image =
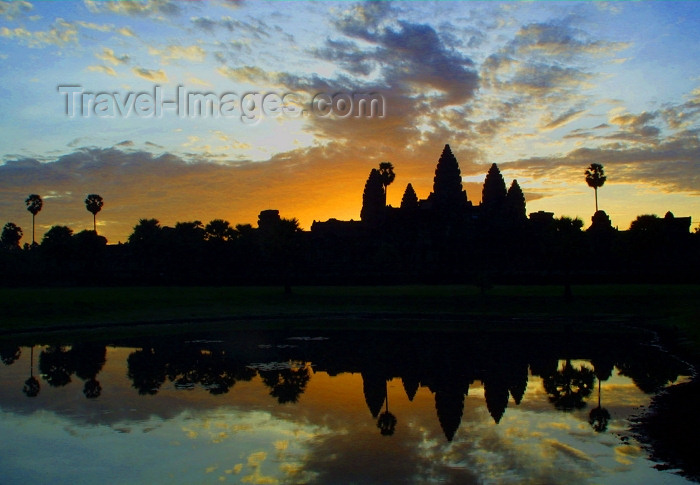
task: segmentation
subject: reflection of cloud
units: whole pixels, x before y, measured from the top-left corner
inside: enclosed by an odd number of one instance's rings
[[[625,444],[614,447],[616,461],[624,465],[629,465],[633,463],[635,459],[641,457],[645,454],[643,450],[640,446],[629,444]]]
[[[542,441],[544,444],[552,448],[558,452],[563,454],[571,458],[579,461],[592,462],[593,460],[585,453],[583,451],[554,439],[547,439]]]
[[[261,469],[263,463],[267,457],[267,453],[263,451],[251,453],[248,457],[247,462],[248,467],[252,468],[252,473],[241,477],[241,482],[262,485],[271,485],[278,484],[279,480],[271,476],[266,476],[262,474]]]

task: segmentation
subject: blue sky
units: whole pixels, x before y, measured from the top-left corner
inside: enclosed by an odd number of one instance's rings
[[[239,1],[181,2],[153,0],[126,2],[0,2],[0,125],[0,222],[14,221],[30,234],[31,219],[22,202],[29,193],[39,193],[46,201],[37,219],[37,236],[56,223],[78,230],[91,228],[92,218],[82,203],[86,193],[101,193],[106,203],[98,218],[98,230],[112,242],[124,241],[139,218],[157,218],[163,223],[224,218],[233,223],[256,223],[258,211],[276,207],[284,217],[297,217],[307,229],[314,220],[359,218],[363,185],[370,170],[384,160],[393,162],[397,175],[387,201],[396,207],[409,181],[422,199],[431,191],[435,165],[445,143],[450,144],[460,164],[468,197],[477,204],[488,165],[498,163],[508,183],[515,178],[525,190],[529,211],[548,210],[589,221],[594,210],[593,191],[584,184],[583,171],[591,163],[603,163],[609,180],[599,193],[600,206],[622,230],[639,214],[673,212],[700,222],[700,139],[700,4],[696,2],[266,2]],[[80,85],[85,92],[106,93],[123,98],[160,87],[166,98],[174,99],[177,88],[221,96],[225,93],[292,94],[300,109],[309,111],[311,98],[322,93],[378,93],[384,97],[385,117],[266,116],[247,124],[239,117],[181,117],[167,111],[161,116],[66,116],[61,85]]]

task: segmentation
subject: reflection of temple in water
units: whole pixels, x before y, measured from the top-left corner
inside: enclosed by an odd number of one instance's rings
[[[257,376],[278,404],[292,405],[302,399],[313,372],[325,372],[332,376],[344,373],[357,373],[362,377],[364,402],[383,435],[391,436],[402,417],[392,414],[388,401],[387,382],[400,379],[408,400],[412,401],[420,387],[427,388],[434,396],[437,419],[448,442],[454,438],[462,423],[465,399],[476,381],[483,385],[485,405],[495,424],[501,421],[509,405],[519,405],[524,397],[530,375],[542,377],[544,390],[553,406],[563,411],[586,408],[591,400],[598,399],[598,405],[590,411],[590,425],[597,431],[604,431],[609,415],[601,405],[600,382],[609,379],[616,368],[621,375],[628,376],[644,393],[654,393],[686,371],[683,364],[656,347],[645,345],[642,337],[625,335],[626,346],[618,349],[619,336],[572,336],[566,333],[535,336],[517,335],[506,338],[497,334],[482,335],[372,332],[368,333],[337,332],[322,340],[294,340],[293,344],[282,335],[265,334],[265,341],[283,341],[284,345],[241,345],[234,333],[229,340],[184,342],[175,338],[123,342],[125,346],[136,348],[127,358],[127,374],[136,392],[143,395],[155,395],[167,380],[177,389],[185,391],[199,386],[215,396],[233,392],[237,381],[250,381]],[[98,376],[105,363],[106,347],[103,343],[84,343],[71,346],[55,345],[45,346],[39,355],[38,366],[42,379],[52,387],[62,387],[71,382],[74,376],[84,381],[85,398],[98,399],[102,391]],[[20,356],[20,347],[4,346],[0,350],[2,362],[11,366]]]

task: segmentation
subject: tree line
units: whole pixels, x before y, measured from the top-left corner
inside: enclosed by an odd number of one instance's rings
[[[20,245],[22,229],[10,222],[2,229],[0,259],[10,277],[4,280],[6,285],[25,284],[280,284],[289,292],[294,284],[474,283],[486,291],[494,283],[561,283],[569,293],[572,283],[597,282],[697,282],[700,266],[700,232],[690,233],[690,219],[667,213],[663,218],[648,214],[638,216],[625,231],[615,228],[606,212],[598,208],[598,191],[608,179],[601,164],[591,164],[584,172],[586,184],[594,189],[596,210],[587,229],[582,220],[541,211],[527,215],[525,195],[516,179],[508,185],[495,162],[486,173],[479,205],[472,204],[463,188],[460,168],[449,146],[445,146],[436,166],[432,193],[420,200],[411,183],[405,188],[399,208],[386,205],[386,193],[395,178],[393,163],[383,162],[371,170],[364,188],[359,221],[328,220],[314,223],[309,231],[302,231],[296,218],[284,218],[275,210],[262,210],[255,227],[251,224],[234,224],[222,219],[177,222],[174,226],[164,226],[155,218],[140,219],[124,244],[110,245],[96,231],[96,216],[103,207],[102,197],[92,193],[85,198],[86,209],[93,214],[93,230],[75,233],[66,226],[54,226],[45,233],[40,244],[34,242],[34,221],[42,206],[41,197],[33,193],[25,201],[32,218],[32,244]]]

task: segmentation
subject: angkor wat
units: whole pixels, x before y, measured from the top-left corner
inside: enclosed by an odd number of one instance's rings
[[[45,284],[153,284],[240,285],[245,284],[284,285],[287,291],[298,284],[360,284],[465,283],[478,285],[485,291],[494,283],[563,284],[568,295],[571,283],[606,282],[697,282],[700,268],[700,232],[690,233],[690,217],[640,215],[626,231],[616,229],[605,211],[597,210],[585,232],[583,221],[543,211],[527,214],[524,193],[515,179],[506,190],[506,183],[495,163],[487,172],[479,205],[472,204],[463,188],[459,164],[446,144],[436,166],[432,193],[420,200],[410,183],[405,189],[400,207],[386,206],[386,187],[393,178],[393,167],[388,162],[371,171],[364,188],[360,220],[314,222],[309,231],[301,230],[296,219],[282,218],[276,209],[260,211],[257,227],[247,224],[230,225],[228,221],[214,220],[205,226],[201,221],[179,222],[173,227],[161,226],[157,219],[141,219],[125,244],[111,245],[94,231],[84,231],[74,236],[68,227],[55,226],[46,233],[40,245],[27,245],[21,251],[16,233],[8,229],[0,256],[0,262],[13,277],[4,279],[4,285]]]

